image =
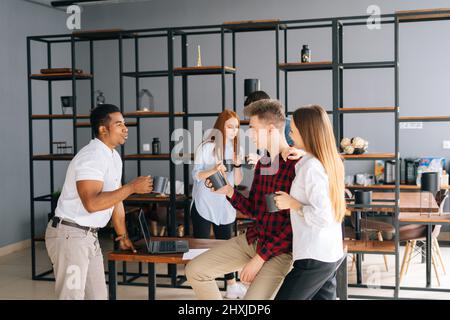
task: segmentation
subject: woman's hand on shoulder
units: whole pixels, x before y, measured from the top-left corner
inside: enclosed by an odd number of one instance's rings
[[[283,157],[284,161],[291,160],[297,160],[299,159],[307,153],[304,150],[295,148],[296,147],[291,147],[284,149],[282,152],[282,159]]]

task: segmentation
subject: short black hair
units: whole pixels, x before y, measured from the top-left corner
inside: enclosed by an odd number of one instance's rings
[[[113,113],[120,112],[120,110],[117,106],[110,104],[100,104],[90,112],[90,121],[92,130],[95,137],[98,137],[99,133],[99,127],[102,126],[107,126],[109,123],[110,118],[109,114]]]
[[[254,91],[248,95],[244,103],[244,107],[245,107],[256,101],[258,101],[264,99],[270,99],[270,96],[264,91]]]

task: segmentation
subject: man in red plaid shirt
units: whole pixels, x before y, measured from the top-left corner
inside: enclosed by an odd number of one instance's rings
[[[250,285],[244,299],[271,299],[292,266],[292,233],[289,210],[282,210],[276,213],[268,212],[265,196],[278,191],[290,192],[291,184],[295,176],[295,165],[298,160],[284,159],[282,155],[289,147],[284,134],[285,117],[282,104],[278,101],[266,99],[255,102],[245,108],[245,113],[250,119],[250,138],[256,145],[258,149],[265,149],[269,151],[270,157],[270,164],[262,164],[262,159],[256,164],[254,178],[248,199],[238,192],[230,184],[214,192],[226,195],[230,203],[238,210],[254,219],[256,223],[247,230],[246,234],[238,236],[227,241],[221,246],[211,249],[191,261],[186,267],[186,276],[195,293],[199,299],[223,299],[215,280],[221,275],[242,269],[240,277],[242,282]]]

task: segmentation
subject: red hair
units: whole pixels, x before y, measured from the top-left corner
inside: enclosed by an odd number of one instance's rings
[[[237,119],[238,123],[238,129],[240,126],[240,119],[238,115],[233,110],[226,109],[219,114],[214,125],[212,133],[209,136],[204,142],[213,142],[216,144],[215,149],[215,153],[218,159],[220,154],[223,161],[225,158],[225,150],[222,146],[225,146],[226,140],[226,133],[225,122],[233,118]],[[222,142],[221,147],[217,145],[216,136],[217,131],[216,130],[220,131],[222,135]],[[233,146],[234,154],[237,155],[238,141],[238,134],[233,140]]]

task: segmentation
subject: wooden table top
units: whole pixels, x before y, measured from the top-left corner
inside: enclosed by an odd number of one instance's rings
[[[431,193],[427,192],[400,192],[400,197],[399,202],[400,208],[400,212],[439,212],[439,207],[434,197]],[[373,192],[372,195],[372,200],[395,200],[395,192]],[[391,208],[364,208],[364,210],[356,208],[350,207],[352,208],[346,208],[350,211],[370,211],[391,212],[395,211]],[[388,201],[385,202],[381,201],[373,201],[372,204],[375,205],[394,205],[394,202]]]
[[[401,212],[399,216],[399,221],[405,223],[405,222],[413,224],[415,223],[422,224],[450,224],[450,213],[444,213],[441,215],[439,215],[435,213],[430,216],[424,213],[416,212]]]
[[[118,261],[139,262],[150,263],[159,263],[182,264],[187,264],[190,260],[183,260],[183,254],[179,253],[175,254],[149,254],[143,241],[136,242],[138,252],[134,253],[130,251],[113,251],[108,254],[108,261]],[[183,238],[169,237],[152,237],[152,240],[156,241],[161,240],[189,240],[189,249],[200,249],[213,248],[223,244],[226,240],[204,239]]]

